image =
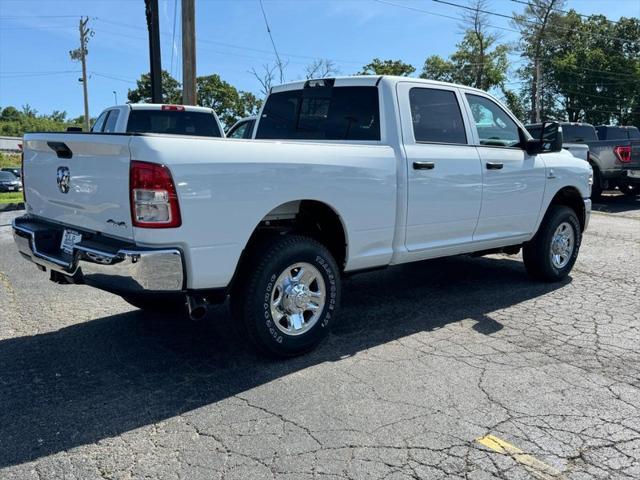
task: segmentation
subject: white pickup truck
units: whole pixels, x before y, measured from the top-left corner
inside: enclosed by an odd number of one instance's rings
[[[159,133],[179,135],[218,137],[225,137],[222,126],[214,110],[208,107],[166,104],[126,104],[107,108],[98,116],[91,129],[92,133]]]
[[[207,303],[230,299],[236,320],[260,351],[287,357],[302,353],[317,345],[338,317],[342,273],[459,254],[499,252],[517,253],[522,247],[525,267],[532,277],[548,282],[565,278],[575,262],[590,213],[591,167],[561,149],[562,136],[556,124],[546,124],[540,139],[533,139],[515,117],[491,95],[468,87],[410,78],[365,76],[296,82],[273,88],[261,112],[255,140],[227,139],[152,134],[42,133],[24,135],[24,171],[27,214],[15,220],[13,227],[18,250],[59,283],[85,283],[120,295],[135,306],[151,310],[186,304],[192,319],[204,316]]]

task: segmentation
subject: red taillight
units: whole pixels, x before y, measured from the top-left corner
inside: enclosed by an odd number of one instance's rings
[[[631,146],[617,146],[614,148],[614,152],[619,162],[624,163],[629,163],[631,160]]]
[[[164,111],[185,111],[185,107],[181,105],[162,105],[161,110]]]
[[[132,161],[130,168],[130,194],[132,225],[136,227],[147,228],[174,228],[181,226],[181,217],[176,189],[169,169],[163,165],[139,161]]]

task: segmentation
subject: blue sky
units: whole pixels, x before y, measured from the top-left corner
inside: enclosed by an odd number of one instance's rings
[[[29,104],[42,113],[65,109],[72,117],[82,113],[82,87],[78,81],[80,66],[69,58],[68,51],[78,47],[78,16],[87,15],[95,35],[90,41],[88,58],[90,111],[92,116],[113,103],[115,90],[119,104],[125,102],[128,88],[135,88],[135,80],[148,69],[148,44],[143,0],[0,0],[0,106]],[[282,58],[289,62],[286,73],[287,81],[303,78],[305,66],[315,58],[333,59],[343,75],[353,74],[374,57],[400,59],[414,65],[419,72],[426,57],[433,54],[447,55],[453,52],[461,36],[460,22],[447,17],[460,17],[461,9],[429,0],[263,0],[275,42]],[[216,73],[239,89],[259,93],[259,84],[248,71],[275,60],[258,0],[196,0],[197,75]],[[162,56],[163,68],[170,71],[173,57],[173,75],[181,78],[181,61],[179,0],[159,0]],[[567,6],[585,14],[600,13],[615,21],[621,16],[640,16],[640,0],[568,0]],[[523,6],[510,0],[490,0],[490,10],[505,14],[520,11]],[[508,18],[490,17],[491,24],[508,30],[499,30],[505,43],[518,38],[510,29]],[[178,5],[175,38],[173,42],[174,6]],[[467,4],[469,0],[454,0],[454,3]]]

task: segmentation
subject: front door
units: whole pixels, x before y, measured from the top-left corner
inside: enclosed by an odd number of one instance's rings
[[[483,198],[478,224],[473,237],[475,241],[479,241],[527,236],[534,232],[543,199],[546,180],[545,166],[541,155],[529,155],[522,146],[527,137],[519,126],[505,110],[490,98],[480,94],[467,92],[465,96],[475,127],[473,134],[482,163],[483,175]]]
[[[405,245],[409,251],[418,251],[459,245],[471,242],[480,211],[482,192],[482,172],[479,154],[470,141],[470,129],[465,126],[462,113],[460,92],[455,88],[442,86],[425,86],[419,83],[403,82],[398,84],[398,97],[402,114],[402,133],[408,165],[407,171],[408,183]]]

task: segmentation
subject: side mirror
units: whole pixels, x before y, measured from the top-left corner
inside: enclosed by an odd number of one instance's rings
[[[558,152],[562,150],[563,138],[562,128],[558,122],[544,122],[540,131],[540,137],[536,139],[527,140],[526,147],[527,153],[532,154],[530,155],[541,153]]]

